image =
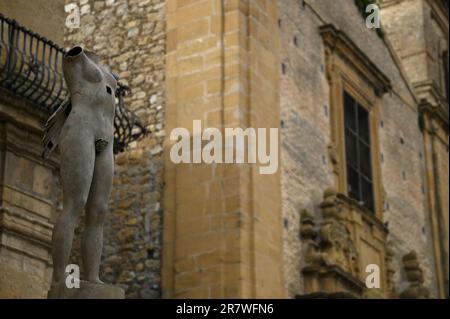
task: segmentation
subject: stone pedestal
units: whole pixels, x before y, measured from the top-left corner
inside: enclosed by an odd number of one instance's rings
[[[62,293],[61,299],[125,299],[125,293],[123,289],[117,286],[87,282],[85,281],[80,281],[80,288],[74,288],[70,289],[65,287]],[[50,290],[48,294],[48,298],[51,299],[55,298],[54,291]]]

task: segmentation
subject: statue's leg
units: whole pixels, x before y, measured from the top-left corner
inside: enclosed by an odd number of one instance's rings
[[[86,279],[91,282],[101,282],[99,278],[99,270],[103,244],[103,226],[108,208],[109,199],[112,188],[114,165],[112,142],[105,149],[96,154],[94,173],[93,179],[86,207],[86,219],[85,228],[82,241],[82,253],[83,263]]]
[[[73,132],[69,131],[60,142],[61,164],[61,175],[63,191],[63,209],[55,225],[53,232],[52,244],[53,264],[54,268],[53,277],[53,284],[63,284],[65,276],[65,269],[69,260],[77,218],[87,201],[88,196],[94,169],[95,153],[94,144],[89,142],[91,139],[80,134],[79,130],[73,130]]]

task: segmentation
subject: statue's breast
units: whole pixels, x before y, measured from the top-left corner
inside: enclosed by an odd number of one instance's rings
[[[115,93],[116,85],[115,80],[100,68],[101,76],[101,81],[94,83],[86,81],[81,89],[71,91],[72,107],[68,120],[79,125],[83,122],[87,129],[93,130],[94,136],[108,140],[112,135],[114,131],[115,99]]]
[[[97,83],[93,83],[93,89],[86,90],[86,95],[92,95],[90,96],[86,96],[85,102],[89,103],[89,106],[97,110],[99,110],[113,113],[115,108],[115,93],[117,84],[116,81],[110,73],[101,66],[98,66],[102,77],[101,81]]]
[[[117,87],[117,82],[110,72],[107,70],[106,72],[103,68],[102,71],[102,72],[104,80],[106,93],[113,98],[113,102],[115,102],[115,94]]]

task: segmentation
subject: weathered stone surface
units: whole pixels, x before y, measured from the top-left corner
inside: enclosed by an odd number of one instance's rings
[[[44,112],[31,113],[32,106],[1,90],[0,95],[0,116],[2,120],[0,126],[0,170],[4,173],[0,174],[0,298],[44,298],[50,284],[52,263],[50,254],[52,226],[58,206],[59,190],[57,172],[58,163],[54,155],[46,163],[41,159],[39,143],[41,138],[40,125],[48,115]],[[18,111],[21,115],[15,116]]]
[[[330,87],[327,80],[324,47],[317,29],[324,24],[332,23],[345,33],[391,81],[394,87],[393,93],[383,96],[377,132],[379,137],[382,180],[385,194],[383,220],[389,226],[392,257],[390,269],[398,269],[394,274],[390,271],[394,285],[400,287],[404,285],[400,270],[402,255],[413,248],[417,251],[423,270],[425,286],[436,287],[436,275],[429,222],[425,173],[425,150],[423,136],[418,125],[418,105],[412,96],[402,68],[406,66],[406,71],[411,74],[410,78],[424,79],[426,61],[420,63],[412,57],[403,65],[392,57],[396,55],[377,33],[365,28],[364,22],[353,1],[327,1],[313,0],[302,3],[291,1],[279,1],[282,63],[280,67],[281,77],[282,163],[283,211],[285,220],[284,243],[284,269],[286,288],[290,297],[304,290],[303,276],[299,272],[305,262],[301,257],[306,246],[298,241],[299,226],[298,208],[307,208],[317,221],[321,215],[319,207],[321,192],[333,183],[333,163],[335,159],[330,148],[331,128],[330,123],[333,110],[330,105]],[[410,31],[416,20],[415,11],[420,11],[426,1],[405,1],[385,24],[393,25],[386,38],[398,27],[400,31],[393,40],[401,56],[406,48],[412,52],[423,52],[416,47],[426,39],[434,39],[435,35],[428,37]],[[440,163],[448,163],[448,154],[439,149]],[[441,164],[440,171],[448,172],[448,167]],[[435,32],[439,37],[440,31],[427,29],[427,33]],[[442,193],[447,193],[448,186],[442,186]],[[438,296],[435,288],[430,295]],[[428,13],[423,16],[427,19],[432,15]],[[448,195],[443,200],[445,206]],[[412,55],[405,52],[406,58]],[[408,20],[404,25],[403,18]]]
[[[435,286],[439,297],[449,298],[449,199],[448,195],[449,191],[448,175],[449,151],[448,134],[449,128],[448,97],[448,54],[449,46],[448,42],[449,30],[448,10],[444,6],[444,1],[425,1],[417,0],[393,2],[382,0],[382,14],[385,31],[401,63],[415,93],[420,102],[418,106],[418,121],[423,133],[423,141],[425,148],[419,151],[420,162],[423,166],[422,192],[427,202],[429,226],[423,229],[423,240],[427,240],[429,252],[434,251],[435,261],[423,260],[423,252],[417,251],[421,263],[424,267],[424,273],[428,283],[429,274],[427,270],[431,268],[434,278],[431,286]],[[399,135],[404,141],[402,149],[416,143],[409,131],[402,128]],[[402,174],[402,179],[416,179],[411,170],[407,167]],[[411,33],[411,29],[419,25],[422,27]],[[403,253],[409,250],[405,249]]]
[[[164,258],[163,262],[164,296],[170,298],[280,298],[284,297],[282,266],[282,224],[280,200],[281,193],[279,172],[269,175],[256,174],[251,165],[176,165],[170,160],[168,147],[163,149],[166,162],[164,210]],[[193,119],[206,121],[205,126],[221,129],[234,127],[279,128],[279,83],[278,64],[279,50],[276,1],[230,1],[198,0],[186,1],[168,0],[167,31],[167,94],[166,125],[169,133],[175,127],[192,128]],[[167,146],[172,143],[167,138]]]
[[[125,293],[123,289],[119,287],[111,285],[95,283],[84,281],[80,281],[80,288],[64,288],[63,295],[62,299],[125,299]],[[51,293],[50,292],[48,298],[50,298]]]

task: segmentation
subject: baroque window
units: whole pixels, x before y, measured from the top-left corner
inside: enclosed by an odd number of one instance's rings
[[[335,186],[338,192],[346,196],[360,207],[361,212],[366,212],[379,220],[383,220],[384,192],[381,177],[381,168],[378,136],[380,107],[382,107],[382,96],[392,89],[390,81],[370,59],[366,54],[362,51],[342,32],[331,25],[320,27],[325,46],[327,76],[330,86],[331,134],[331,142],[329,149],[335,182]]]
[[[353,199],[357,200],[360,204],[368,209],[372,212],[374,211],[373,184],[372,176],[371,143],[369,123],[369,112],[348,93],[344,90],[344,119],[346,162],[347,175],[348,195]]]
[[[348,244],[342,260],[352,261],[336,265],[344,270],[345,274],[336,274],[335,278],[338,283],[345,283],[349,277],[362,282],[360,287],[364,290],[365,270],[368,265],[375,264],[380,265],[381,275],[381,288],[368,290],[364,292],[377,298],[390,295],[392,291],[392,273],[388,272],[389,256],[387,248],[387,237],[388,231],[384,223],[383,210],[386,195],[382,183],[381,165],[378,135],[381,120],[380,115],[383,104],[383,95],[391,90],[390,80],[371,60],[369,56],[356,45],[347,35],[332,24],[320,26],[325,52],[326,74],[330,90],[330,142],[328,149],[334,182],[330,189],[324,190],[324,199],[320,206],[324,211],[324,226],[326,230],[331,223],[326,219],[333,217],[333,212],[338,212],[341,220],[334,226]],[[328,244],[325,244],[323,253],[327,251]],[[317,277],[311,276],[313,282]]]

